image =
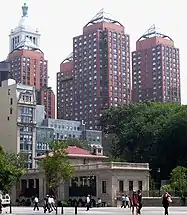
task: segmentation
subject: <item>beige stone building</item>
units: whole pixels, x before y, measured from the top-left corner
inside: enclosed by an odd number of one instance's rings
[[[61,183],[59,188],[58,199],[62,200],[76,199],[80,199],[84,200],[86,195],[91,194],[94,199],[101,198],[103,203],[105,202],[111,205],[116,205],[117,199],[119,199],[123,193],[127,194],[133,190],[141,189],[143,191],[149,191],[149,165],[146,163],[134,163],[112,162],[106,162],[107,157],[103,156],[103,152],[101,147],[93,147],[92,151],[91,153],[87,151],[74,146],[70,146],[67,150],[70,161],[73,165],[75,169],[75,175],[69,182]],[[45,176],[44,172],[38,169],[34,169],[29,171],[29,173],[23,177],[20,183],[20,187],[19,192],[28,197],[33,195],[38,194],[41,200],[47,193],[46,189]],[[38,157],[35,159],[40,159],[43,157]],[[18,198],[19,193],[17,193]]]
[[[28,168],[35,168],[35,163],[34,156],[35,158],[36,128],[36,104],[35,87],[20,84],[16,84],[15,80],[10,79],[2,82],[2,86],[0,88],[0,130],[1,144],[4,150],[8,152],[12,152],[17,153],[22,152],[28,154]],[[17,62],[19,63],[20,58]]]

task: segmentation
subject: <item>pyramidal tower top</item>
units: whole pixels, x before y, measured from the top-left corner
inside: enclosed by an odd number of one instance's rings
[[[38,28],[31,26],[33,25],[29,23],[31,23],[28,16],[28,11],[29,7],[28,7],[27,3],[24,3],[22,7],[22,15],[20,19],[19,23],[16,27],[16,28],[11,30],[11,32],[9,36],[9,52],[11,52],[16,49],[19,45],[21,43],[27,39],[27,41],[30,40],[30,44],[32,44],[32,46],[37,46],[35,47],[39,48],[40,42],[40,34]]]

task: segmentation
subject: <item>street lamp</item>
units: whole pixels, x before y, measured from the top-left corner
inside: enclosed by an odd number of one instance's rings
[[[157,187],[159,191],[160,194],[160,175],[161,169],[159,167],[157,170],[157,185],[158,183]]]

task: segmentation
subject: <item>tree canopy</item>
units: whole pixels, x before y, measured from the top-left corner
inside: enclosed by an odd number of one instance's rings
[[[161,188],[166,191],[172,191],[170,192],[174,191],[177,195],[183,196],[181,195],[186,195],[187,193],[187,168],[182,166],[178,166],[172,170],[170,176],[170,183],[166,185],[165,185]]]
[[[131,162],[149,162],[153,177],[155,178],[157,173],[157,169],[161,168],[161,178],[167,180],[172,169],[179,165],[187,166],[187,152],[186,154],[187,146],[187,106],[171,103],[158,103],[146,102],[144,103],[140,103],[114,107],[109,109],[104,112],[101,118],[101,125],[104,133],[112,137],[112,141],[110,153],[113,157],[117,157],[123,160]]]
[[[57,190],[61,182],[64,181],[68,180],[72,177],[74,170],[72,166],[69,162],[66,151],[67,145],[67,141],[53,141],[50,145],[51,150],[47,153],[45,158],[43,158],[40,162],[40,167],[44,170],[46,179],[46,182],[49,189],[55,196],[56,198],[58,193]]]
[[[25,165],[27,160],[25,159],[25,155],[21,154],[9,153],[5,153],[2,148],[1,146],[0,148],[0,190],[4,192],[10,192],[13,185],[17,184],[16,183],[20,178],[20,177],[26,173],[26,170]]]

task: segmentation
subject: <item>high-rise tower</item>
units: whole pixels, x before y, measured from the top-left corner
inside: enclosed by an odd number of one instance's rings
[[[132,52],[132,98],[133,102],[139,102],[149,100],[149,101],[166,102],[181,102],[180,83],[180,64],[179,49],[174,46],[174,41],[168,36],[157,32],[157,31],[154,25],[149,28],[147,32],[137,40],[136,45],[136,51]]]
[[[13,30],[12,30],[10,36],[9,34],[10,40],[10,52],[8,58],[10,65],[10,75],[9,73],[10,78],[14,79],[17,83],[21,83],[27,85],[35,86],[37,93],[37,104],[45,105],[46,115],[47,118],[55,118],[55,96],[52,90],[48,86],[48,61],[46,60],[42,51],[39,47],[40,41],[40,35],[38,29],[33,27],[29,24],[28,7],[25,3],[22,7],[22,16],[18,26]]]
[[[86,127],[90,129],[99,129],[98,124],[103,109],[106,109],[112,106],[116,106],[120,104],[128,104],[131,98],[130,73],[130,46],[129,35],[125,34],[124,26],[117,21],[110,18],[102,9],[102,10],[97,13],[95,17],[84,26],[82,35],[73,38],[73,53],[69,59],[68,57],[68,62],[65,61],[61,63],[60,71],[57,75],[57,117],[65,119],[82,120],[86,123]]]

